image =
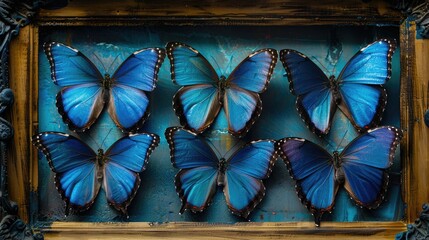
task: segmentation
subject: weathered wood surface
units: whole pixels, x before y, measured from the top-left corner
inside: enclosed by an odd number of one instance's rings
[[[54,11],[50,10],[41,10],[39,22],[43,24],[59,23],[69,25],[76,24],[76,18],[84,20],[83,24],[108,23],[112,25],[120,25],[122,19],[139,24],[147,24],[151,20],[168,24],[178,24],[177,19],[181,19],[181,24],[193,24],[197,22],[201,24],[259,24],[282,25],[303,25],[336,24],[336,23],[357,25],[366,24],[398,24],[403,17],[399,11],[393,9],[387,1],[379,0],[373,0],[368,3],[358,0],[337,1],[333,0],[324,1],[312,0],[303,2],[299,0],[240,1],[201,1],[197,0],[183,1],[160,1],[154,0],[136,1],[132,0],[118,1],[94,1],[77,0],[69,2],[68,6]]]
[[[411,98],[410,124],[411,130],[409,142],[410,166],[410,175],[408,180],[411,185],[407,192],[409,198],[408,207],[409,221],[412,222],[418,217],[421,211],[421,207],[424,203],[429,201],[429,129],[424,123],[424,114],[429,108],[429,88],[429,39],[415,39],[415,26],[412,26],[411,30],[413,38],[411,42],[412,47],[410,52],[414,55],[411,59],[412,68],[411,77],[411,86],[410,90]]]
[[[10,199],[18,204],[19,208],[19,215],[24,221],[28,221],[29,213],[29,202],[30,192],[33,188],[34,184],[37,184],[37,176],[34,180],[30,176],[30,171],[37,171],[37,158],[31,154],[33,149],[30,143],[30,137],[33,132],[32,125],[32,119],[37,119],[37,96],[33,96],[37,93],[37,88],[33,85],[36,81],[37,77],[37,63],[33,63],[37,60],[37,44],[34,44],[34,33],[35,29],[31,27],[26,27],[21,30],[19,35],[11,42],[10,55],[10,87],[13,91],[15,99],[11,112],[11,122],[14,128],[14,136],[8,152],[8,186]]]
[[[45,239],[62,239],[66,240],[71,239],[152,239],[156,238],[181,239],[309,239],[309,235],[318,239],[361,239],[365,237],[372,237],[375,239],[393,239],[396,233],[405,230],[405,224],[401,223],[366,222],[348,223],[334,223],[324,222],[323,227],[319,228],[315,227],[313,222],[283,223],[240,223],[228,225],[224,224],[192,223],[188,222],[158,223],[104,223],[56,222],[48,228],[44,230]]]

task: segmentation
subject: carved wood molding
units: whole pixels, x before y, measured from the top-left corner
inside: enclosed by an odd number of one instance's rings
[[[420,240],[429,239],[429,203],[428,205],[427,203],[422,206],[423,210],[421,213],[419,218],[415,220],[415,224],[409,224],[407,227],[407,231],[405,232],[400,233],[396,235],[396,240]]]
[[[417,26],[418,26],[418,35],[419,33],[422,38],[429,38],[429,0],[397,0],[396,3],[396,8],[404,13],[408,16],[408,19],[415,21]]]
[[[12,105],[14,100],[14,95],[12,91],[9,87],[9,51],[11,39],[18,34],[21,28],[29,24],[37,9],[41,6],[48,3],[48,1],[16,0],[0,0],[0,220],[0,239],[43,239],[43,235],[33,233],[31,228],[18,217],[18,208],[17,204],[9,200],[7,184],[7,147],[13,135],[13,128],[11,124],[5,117],[6,113]]]

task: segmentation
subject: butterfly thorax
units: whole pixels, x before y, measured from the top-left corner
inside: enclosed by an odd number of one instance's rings
[[[224,185],[225,179],[225,173],[227,166],[226,160],[225,158],[221,158],[218,163],[218,168],[217,185],[219,186]]]
[[[103,169],[104,164],[106,163],[107,159],[104,153],[103,149],[98,149],[97,155],[96,157],[96,161],[98,164],[98,169],[99,169],[97,173],[97,178],[100,182],[102,180],[103,176],[101,169]]]
[[[112,80],[109,74],[106,73],[104,76],[104,77],[102,81],[102,85],[104,89],[110,89],[112,81]]]
[[[335,102],[338,104],[340,103],[341,99],[338,88],[339,90],[338,82],[333,74],[329,78],[330,88],[333,94]]]
[[[341,166],[341,160],[339,156],[339,152],[338,151],[334,151],[333,153],[333,157],[335,173],[335,179],[338,184],[343,184],[345,179],[344,174],[344,172]]]

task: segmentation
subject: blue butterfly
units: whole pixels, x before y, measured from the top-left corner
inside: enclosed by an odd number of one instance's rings
[[[157,145],[158,147],[159,139],[158,135],[145,133],[135,134],[131,134],[122,138],[117,141],[105,152],[101,149],[96,153],[86,144],[77,138],[67,134],[58,132],[42,132],[32,137],[32,142],[37,148],[43,152],[47,159],[50,167],[55,174],[55,183],[59,192],[66,203],[66,213],[68,213],[69,207],[74,210],[81,211],[89,209],[93,204],[102,184],[106,194],[108,203],[124,214],[127,214],[126,210],[136,193],[140,185],[140,178],[139,173],[145,170],[150,155]]]
[[[333,208],[336,194],[340,185],[344,185],[345,189],[357,205],[368,208],[376,208],[381,202],[387,189],[388,181],[388,175],[386,171],[392,164],[396,148],[402,137],[402,132],[394,127],[380,127],[368,131],[355,139],[345,147],[341,153],[334,151],[332,155],[321,147],[305,139],[299,138],[285,138],[278,141],[277,146],[280,155],[284,160],[288,168],[291,175],[296,182],[296,189],[299,197],[314,216],[316,225],[320,225],[321,218],[324,212],[330,212]]]
[[[83,131],[91,127],[98,117],[107,103],[108,107],[108,112],[115,123],[122,131],[131,132],[138,130],[149,115],[148,107],[149,100],[144,91],[153,91],[158,77],[158,71],[165,57],[165,50],[157,48],[147,48],[135,52],[124,61],[112,76],[108,74],[102,75],[91,61],[79,51],[75,49],[60,43],[53,42],[44,44],[44,49],[51,67],[51,76],[55,84],[63,87],[56,97],[58,110],[62,116],[64,121],[72,131]]]
[[[262,107],[262,103],[259,94],[265,91],[273,72],[277,59],[277,51],[273,49],[264,49],[256,51],[243,60],[227,78],[223,76],[219,78],[212,66],[199,52],[186,44],[174,42],[170,42],[166,46],[167,55],[170,61],[171,67],[171,76],[174,83],[183,86],[175,95],[173,99],[173,106],[176,113],[180,120],[182,125],[194,132],[201,133],[212,124],[219,112],[222,106],[228,122],[228,131],[235,136],[242,136],[249,130],[261,113]]]
[[[174,167],[180,169],[175,178],[176,190],[182,201],[181,213],[188,209],[194,212],[206,209],[215,193],[218,186],[223,186],[223,190],[226,200],[229,209],[235,214],[246,218],[255,207],[262,199],[265,194],[265,189],[262,180],[268,178],[276,159],[275,142],[270,140],[262,140],[252,142],[244,146],[227,160],[223,158],[219,159],[207,143],[194,133],[184,129],[176,127],[167,128],[165,133],[170,149],[171,160]]]
[[[384,39],[375,42],[362,49],[351,58],[345,66],[337,79],[333,76],[327,77],[320,68],[305,55],[295,50],[285,49],[280,51],[280,58],[287,73],[287,76],[290,83],[290,91],[297,96],[296,103],[297,109],[301,117],[313,132],[319,135],[328,133],[330,129],[331,123],[337,106],[348,118],[357,130],[361,132],[378,125],[381,120],[382,116],[387,100],[387,94],[382,85],[391,77],[391,60],[396,46],[394,41]]]

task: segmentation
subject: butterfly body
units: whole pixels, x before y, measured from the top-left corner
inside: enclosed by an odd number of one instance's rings
[[[363,132],[378,125],[381,120],[387,101],[387,93],[383,86],[391,77],[391,66],[392,56],[396,46],[394,40],[383,39],[372,43],[355,54],[347,63],[336,79],[334,76],[327,77],[319,67],[305,55],[295,50],[289,49],[284,49],[280,51],[280,58],[286,71],[289,83],[290,91],[297,96],[296,103],[296,107],[302,119],[312,131],[319,135],[326,134],[329,132],[336,109],[339,108],[342,112],[359,132]]]
[[[378,207],[384,198],[388,183],[389,178],[386,170],[393,164],[393,160],[396,148],[402,136],[402,131],[393,127],[380,127],[371,130],[361,135],[348,144],[341,152],[335,150],[332,155],[320,146],[305,139],[299,138],[285,138],[278,141],[277,145],[280,155],[284,160],[292,177],[296,182],[296,188],[298,196],[314,216],[316,225],[319,226],[323,213],[332,211],[335,201],[335,197],[340,187],[343,186],[349,195],[359,207],[365,207],[370,209]]]
[[[222,188],[226,199],[227,205],[231,212],[242,217],[246,218],[255,207],[262,199],[265,193],[265,187],[261,181],[270,175],[272,166],[273,166],[276,158],[275,143],[271,140],[264,140],[256,141],[246,144],[237,151],[229,158],[218,157],[207,143],[193,132],[181,128],[173,127],[167,129],[165,133],[170,149],[171,160],[174,167],[180,169],[175,178],[176,190],[182,201],[181,214],[187,209],[193,212],[200,212],[207,208],[211,201],[218,187]]]
[[[148,48],[137,51],[130,55],[118,68],[111,76],[109,73],[102,75],[96,67],[86,56],[76,49],[60,43],[50,42],[43,46],[51,68],[51,77],[54,83],[62,88],[58,93],[56,97],[56,105],[60,114],[65,122],[71,130],[80,132],[89,129],[96,121],[105,107],[107,107],[108,112],[115,124],[124,132],[135,132],[140,128],[149,115],[149,99],[145,93],[155,90],[159,69],[165,57],[165,53],[163,49],[157,48]]]
[[[194,132],[201,133],[211,126],[220,111],[223,109],[228,123],[228,130],[231,134],[239,137],[244,135],[254,123],[261,113],[262,107],[262,102],[259,95],[265,90],[271,78],[272,73],[277,60],[277,51],[273,49],[261,49],[251,54],[240,63],[232,72],[228,77],[224,76],[219,77],[213,67],[201,53],[186,44],[174,42],[169,42],[166,46],[167,55],[170,61],[171,67],[171,76],[174,83],[182,86],[173,97],[173,107],[182,125]]]
[[[79,139],[68,134],[56,132],[43,132],[33,136],[32,143],[40,150],[44,153],[51,169],[55,174],[54,178],[56,186],[61,196],[66,203],[66,215],[70,208],[77,211],[84,211],[90,208],[93,204],[101,187],[105,190],[108,203],[118,210],[125,214],[140,185],[140,178],[139,173],[145,170],[150,155],[159,142],[159,137],[153,134],[139,133],[141,134],[131,134],[120,139],[105,151],[100,148],[95,152],[86,144]]]

